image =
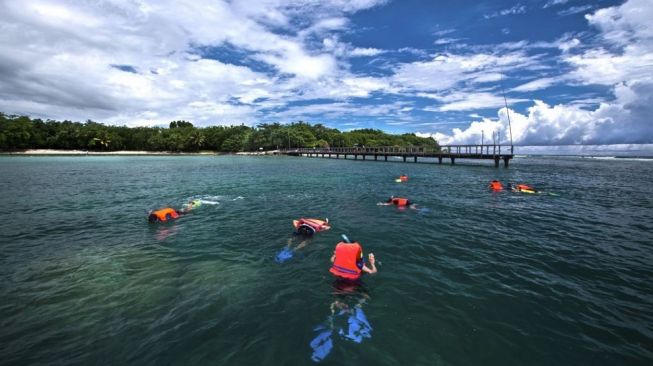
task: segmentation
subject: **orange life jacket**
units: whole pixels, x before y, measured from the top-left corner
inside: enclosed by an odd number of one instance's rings
[[[408,181],[408,176],[403,175],[399,177],[400,181],[404,182]]]
[[[527,185],[522,184],[518,184],[517,186],[516,184],[516,188],[519,190],[534,190],[533,188]]]
[[[335,258],[332,266],[330,272],[336,276],[352,280],[359,279],[362,273],[363,262],[362,258],[363,258],[362,248],[358,242],[351,243],[339,242],[336,247],[335,252]]]
[[[409,205],[409,200],[405,198],[393,198],[392,201],[393,204],[398,206],[401,207],[405,207]]]
[[[173,209],[168,207],[169,208],[164,208],[153,212],[150,214],[156,216],[159,221],[164,222],[168,220],[169,218],[171,219],[175,219],[179,217],[179,215],[176,210]]]
[[[502,184],[498,181],[492,181],[490,184],[490,188],[495,191],[502,190],[503,188]]]

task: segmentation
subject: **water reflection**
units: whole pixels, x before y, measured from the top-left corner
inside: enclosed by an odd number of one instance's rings
[[[371,334],[373,329],[366,316],[363,310],[364,305],[370,300],[370,296],[361,281],[347,281],[338,279],[333,282],[333,293],[334,299],[329,307],[330,313],[325,321],[314,328],[315,336],[310,343],[311,348],[313,351],[311,357],[313,361],[318,362],[326,358],[332,350],[334,342],[334,338],[339,338],[343,340],[360,343],[366,338],[372,338]]]

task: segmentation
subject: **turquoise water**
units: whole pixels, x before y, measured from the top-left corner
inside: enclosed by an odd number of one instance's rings
[[[322,333],[333,345],[319,364],[355,365],[650,365],[653,361],[653,161],[564,158],[522,158],[513,160],[509,169],[478,165],[448,165],[372,162],[283,157],[4,157],[0,158],[0,341],[0,364],[137,364],[301,365],[315,363],[311,341]],[[360,286],[341,286],[328,273],[330,255],[342,232],[361,242],[366,253],[373,252],[380,263],[378,274],[365,277]],[[290,240],[293,247],[300,241],[292,236],[291,219],[299,217],[328,217],[334,229],[316,235],[286,263],[278,264],[273,258]],[[165,206],[180,207],[192,197],[204,200],[204,205],[173,223],[147,224],[147,210]],[[487,183],[494,178],[529,183],[560,196],[488,192]],[[362,310],[371,328],[361,338],[348,339],[350,315]],[[405,196],[418,203],[422,211],[375,205],[392,194]],[[410,176],[409,183],[396,184],[393,179],[404,172]]]

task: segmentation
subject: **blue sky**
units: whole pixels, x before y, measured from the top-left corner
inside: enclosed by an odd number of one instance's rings
[[[135,1],[111,0],[88,2],[74,1],[28,0],[0,2],[0,111],[50,119],[93,120],[108,124],[163,125],[174,119],[186,119],[199,126],[305,121],[342,129],[376,128],[393,133],[411,132],[436,138],[441,143],[479,143],[482,133],[488,140],[496,132],[505,143],[511,138],[518,145],[599,144],[653,143],[653,29],[649,24],[653,16],[653,1],[549,0],[514,1],[258,0]],[[509,108],[506,112],[504,94]]]

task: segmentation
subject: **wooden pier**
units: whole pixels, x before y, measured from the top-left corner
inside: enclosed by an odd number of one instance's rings
[[[368,156],[377,162],[380,158],[387,162],[389,157],[397,157],[402,158],[404,162],[411,159],[417,164],[419,158],[433,158],[437,159],[439,164],[442,164],[443,159],[449,159],[451,164],[455,164],[456,159],[487,160],[493,160],[495,167],[499,167],[501,159],[507,169],[509,162],[513,157],[513,147],[509,145],[447,145],[441,146],[439,150],[429,147],[419,147],[415,146],[399,147],[342,147],[320,148],[300,148],[279,150],[280,154],[295,156],[317,157],[338,159],[342,156],[345,160],[349,156],[353,156],[355,161],[360,157],[365,161]]]

